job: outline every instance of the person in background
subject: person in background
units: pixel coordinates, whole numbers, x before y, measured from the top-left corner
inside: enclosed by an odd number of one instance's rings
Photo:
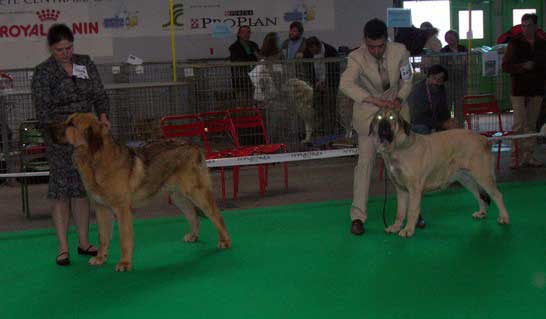
[[[459,43],[459,35],[456,31],[452,30],[450,30],[445,33],[445,40],[448,44],[442,48],[440,52],[445,53],[456,53],[467,52],[467,48]]]
[[[258,45],[254,42],[250,40],[251,34],[251,30],[249,26],[242,26],[238,28],[237,39],[229,48],[230,54],[230,61],[237,62],[242,62],[257,61],[258,59],[259,49]]]
[[[282,51],[279,44],[280,44],[279,35],[275,32],[269,32],[264,38],[260,52],[261,57],[265,60],[280,60],[284,58]]]
[[[497,44],[506,44],[510,42],[513,38],[521,34],[523,31],[521,24],[519,24],[512,27],[507,31],[498,37],[496,41]],[[541,38],[545,40],[546,40],[546,32],[537,26],[537,28],[536,35]]]
[[[376,155],[376,150],[373,140],[369,135],[369,128],[373,115],[381,108],[392,108],[401,109],[401,116],[409,121],[408,109],[402,105],[411,91],[413,77],[409,59],[410,53],[403,44],[388,41],[387,25],[379,19],[372,19],[365,24],[363,42],[360,48],[352,52],[349,56],[346,69],[341,76],[340,83],[340,90],[354,101],[353,114],[353,125],[358,134],[358,140],[359,156],[354,175],[353,200],[350,212],[351,222],[351,232],[355,235],[362,235],[365,231],[364,224],[367,218],[367,206],[371,174]]]
[[[513,130],[520,134],[536,132],[536,126],[545,92],[546,78],[546,41],[537,35],[537,14],[526,14],[522,16],[521,25],[523,32],[512,39],[509,43],[503,58],[502,67],[503,71],[510,74],[512,81],[512,88],[510,98],[513,110]],[[536,143],[536,138],[519,140],[519,163],[523,166],[540,167],[544,164],[533,157],[533,149]],[[512,159],[511,168],[517,168],[515,147],[512,147]]]
[[[317,118],[315,122],[317,130],[323,134],[332,134],[336,133],[337,124],[339,121],[337,118],[336,106],[337,94],[339,85],[340,69],[338,61],[321,62],[307,63],[307,81],[314,90],[314,99],[313,103],[315,112]],[[324,42],[313,36],[305,40],[305,48],[303,56],[306,59],[317,59],[334,58],[338,57],[338,52],[334,47]]]
[[[303,36],[304,30],[303,25],[300,21],[295,21],[290,24],[289,29],[289,38],[284,41],[282,45],[283,55],[288,59],[302,58],[305,50],[305,39]]]
[[[424,22],[420,25],[420,29],[426,32],[427,32],[427,41],[424,46],[424,49],[430,50],[431,51],[437,53],[442,49],[442,45],[440,40],[437,38],[439,30],[433,26],[430,22],[426,21],[428,22]]]
[[[288,109],[285,104],[283,99],[279,97],[280,92],[280,88],[282,84],[283,70],[281,64],[276,64],[270,61],[278,61],[284,58],[280,46],[280,40],[277,32],[270,32],[265,37],[260,50],[261,60],[267,63],[258,66],[261,70],[259,78],[253,79],[258,90],[263,98],[259,104],[264,110],[265,114],[264,119],[269,141],[275,143],[283,140],[284,135],[288,129],[285,116]],[[265,142],[254,141],[256,144]]]
[[[53,200],[53,207],[52,216],[59,244],[59,248],[56,263],[62,266],[70,264],[67,234],[69,225],[70,207],[72,207],[78,234],[78,254],[95,256],[98,250],[88,242],[89,209],[85,190],[79,175],[72,161],[73,146],[54,143],[47,129],[50,126],[65,121],[70,114],[78,112],[95,112],[98,116],[100,122],[109,129],[110,123],[107,117],[109,109],[109,100],[103,87],[99,73],[95,65],[87,55],[74,54],[74,36],[71,30],[64,24],[55,24],[48,30],[47,41],[51,55],[48,59],[35,68],[31,86],[32,101],[35,109],[40,128],[44,130],[44,138],[47,146],[46,153],[49,161],[50,171],[48,197]]]
[[[242,26],[238,28],[237,39],[229,48],[230,54],[230,61],[235,62],[254,62],[258,61],[259,49],[258,45],[254,42],[250,40],[251,34],[251,30],[249,26]],[[241,66],[235,66],[231,67],[232,73],[232,85],[235,91],[237,101],[240,103],[248,103],[252,101],[253,93],[253,86],[248,74],[252,68],[250,65],[243,65]]]
[[[451,111],[447,101],[447,95],[444,84],[448,79],[448,71],[442,66],[438,64],[429,67],[426,79],[414,85],[412,90],[407,100],[410,111],[411,125],[413,132],[420,134],[429,134],[434,131],[438,131],[456,128],[458,127],[456,120],[451,117]]]
[[[442,48],[441,53],[451,53],[440,57],[440,64],[446,67],[450,75],[451,80],[448,86],[448,105],[452,107],[455,112],[456,118],[461,122],[463,118],[462,105],[462,97],[467,94],[467,87],[468,83],[467,78],[467,55],[456,53],[464,53],[468,52],[467,48],[459,43],[459,36],[457,32],[453,30],[450,30],[445,33],[445,40],[448,44]]]

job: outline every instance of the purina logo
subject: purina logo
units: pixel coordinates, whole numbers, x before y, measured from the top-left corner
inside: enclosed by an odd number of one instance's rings
[[[36,14],[40,20],[40,21],[44,22],[45,21],[57,21],[59,17],[60,13],[60,11],[56,10],[44,9],[37,12],[36,13]]]

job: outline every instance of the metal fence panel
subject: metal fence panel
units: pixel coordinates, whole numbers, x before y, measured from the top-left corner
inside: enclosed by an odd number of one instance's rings
[[[162,116],[225,110],[240,107],[262,107],[269,141],[276,143],[285,143],[290,151],[321,148],[354,143],[352,136],[352,101],[339,92],[339,79],[346,66],[346,58],[324,59],[269,61],[257,63],[234,63],[219,61],[208,63],[181,63],[177,65],[178,83],[171,83],[172,72],[170,63],[151,63],[138,66],[123,64],[102,64],[98,66],[109,96],[111,105],[110,117],[114,136],[121,142],[152,139],[160,137],[160,120]],[[449,80],[446,84],[450,104],[458,118],[462,118],[462,95],[493,93],[504,110],[509,109],[509,77],[501,72],[498,76],[482,77],[481,54],[438,54],[411,58],[416,82],[424,79],[424,69],[438,62],[448,68]],[[6,71],[14,78],[14,91],[0,93],[0,144],[1,148],[0,171],[18,171],[16,156],[20,150],[21,139],[20,126],[35,117],[30,97],[31,69]],[[243,144],[261,142],[260,131],[247,130],[240,133]],[[478,122],[484,127],[495,120],[484,115]],[[511,127],[511,117],[508,112],[503,118],[506,129]]]

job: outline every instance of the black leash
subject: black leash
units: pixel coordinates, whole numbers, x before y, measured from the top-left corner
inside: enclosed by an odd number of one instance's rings
[[[387,184],[388,180],[387,175],[387,167],[385,162],[383,159],[384,167],[383,173],[384,177],[384,197],[382,214],[383,220],[386,229],[388,226],[387,227],[386,217],[386,213],[387,195]]]

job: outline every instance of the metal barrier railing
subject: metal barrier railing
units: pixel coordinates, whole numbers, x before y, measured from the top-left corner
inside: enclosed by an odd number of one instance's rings
[[[138,66],[123,64],[103,64],[98,67],[110,98],[112,130],[115,137],[121,142],[152,139],[160,136],[159,121],[161,117],[174,114],[196,113],[240,107],[257,106],[263,108],[270,141],[287,144],[289,152],[309,149],[309,145],[320,148],[351,135],[352,101],[338,91],[339,78],[346,65],[346,58],[270,61],[255,63],[236,63],[217,61],[210,63],[177,63],[179,83],[170,83],[172,72],[170,63],[151,63]],[[482,77],[481,54],[438,54],[412,58],[416,82],[424,77],[423,69],[435,63],[445,64],[450,74],[446,87],[453,113],[462,119],[460,102],[463,95],[489,93],[495,94],[502,109],[509,109],[509,86],[508,77],[501,73],[492,77]],[[13,78],[14,83],[12,91],[0,92],[0,173],[15,172],[20,169],[17,158],[20,145],[20,128],[22,123],[35,118],[29,91],[32,69],[4,71]],[[251,131],[241,133],[243,142],[253,143],[258,134]],[[295,89],[294,78],[304,82],[303,88]],[[509,114],[503,117],[506,127],[511,127]],[[343,141],[349,144],[354,142],[350,139]],[[312,130],[311,135],[307,134],[310,126]]]
[[[287,144],[289,155],[271,155],[257,160],[268,162],[323,158],[356,155],[355,140],[351,135],[353,102],[338,91],[339,79],[346,66],[346,58],[270,61],[255,63],[234,63],[223,61],[216,61],[208,63],[177,63],[178,83],[170,82],[172,77],[171,63],[151,63],[140,66],[113,64],[97,65],[110,100],[110,118],[114,137],[122,144],[160,138],[160,120],[163,116],[223,110],[239,107],[257,106],[262,108],[270,141]],[[27,184],[38,178],[48,178],[47,166],[39,166],[45,161],[43,157],[26,157],[22,149],[22,130],[32,130],[31,120],[35,118],[35,112],[31,102],[30,85],[33,70],[6,70],[14,82],[7,91],[0,91],[0,178],[0,182],[9,178],[19,178],[24,214],[30,216]],[[424,69],[435,63],[443,64],[448,70],[450,79],[447,83],[448,101],[455,115],[462,119],[461,96],[473,94],[494,94],[503,110],[509,109],[509,77],[501,73],[491,77],[482,77],[481,54],[442,54],[411,58],[416,82],[424,78]],[[242,144],[255,143],[259,134],[251,130],[247,132],[239,132]],[[485,116],[474,122],[484,127],[494,123],[495,118]],[[502,116],[505,128],[511,128],[511,114],[507,113]],[[230,164],[228,159],[208,163],[212,167]],[[347,148],[340,150],[322,150],[340,145]],[[239,158],[236,165],[244,165],[244,159]],[[256,163],[256,158],[249,158],[248,163]],[[311,136],[307,134],[308,126],[312,128]],[[35,170],[27,173],[29,167]]]

